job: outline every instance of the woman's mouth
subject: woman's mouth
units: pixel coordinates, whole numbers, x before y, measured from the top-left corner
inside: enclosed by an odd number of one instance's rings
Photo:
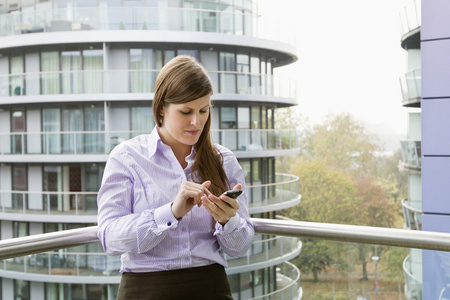
[[[189,134],[193,135],[197,135],[200,131],[201,130],[187,130],[186,132]]]

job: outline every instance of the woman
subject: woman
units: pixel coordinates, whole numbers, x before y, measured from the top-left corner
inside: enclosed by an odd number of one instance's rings
[[[225,147],[212,143],[210,132],[212,84],[207,72],[194,58],[187,56],[177,56],[163,67],[156,81],[153,110],[156,125],[150,135],[141,135],[119,145],[112,151],[107,161],[98,198],[98,236],[106,253],[112,255],[121,255],[121,269],[122,277],[119,287],[118,299],[232,299],[229,285],[224,268],[227,264],[223,252],[232,257],[244,255],[253,242],[254,232],[248,213],[243,171],[233,153]],[[242,195],[236,199],[220,195],[228,189],[243,189]]]

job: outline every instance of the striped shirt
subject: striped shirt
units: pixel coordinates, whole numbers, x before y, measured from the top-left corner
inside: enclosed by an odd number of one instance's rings
[[[232,257],[243,256],[254,240],[254,231],[247,209],[247,195],[244,184],[245,180],[243,171],[233,153],[223,146],[215,145],[223,153],[223,166],[232,187],[241,182],[243,191],[239,199],[240,207],[236,215],[223,226],[214,220],[204,207],[195,207],[179,221],[174,217],[170,207],[178,192],[182,182],[192,181],[191,172],[195,154],[194,149],[186,158],[187,166],[184,170],[170,148],[162,142],[156,127],[150,135],[141,135],[120,144],[110,154],[105,167],[101,188],[98,194],[98,236],[106,253],[110,255],[121,255],[121,272],[146,272],[179,269],[218,263],[227,267],[223,252]]]

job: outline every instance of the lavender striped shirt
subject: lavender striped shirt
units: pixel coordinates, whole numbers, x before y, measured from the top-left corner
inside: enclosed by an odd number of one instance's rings
[[[112,255],[122,255],[121,272],[146,272],[178,269],[217,263],[227,267],[223,252],[233,257],[244,255],[253,242],[254,230],[247,209],[247,195],[244,184],[245,180],[243,171],[233,153],[223,146],[216,145],[223,155],[225,171],[230,181],[231,187],[241,182],[244,191],[239,198],[240,208],[235,216],[223,227],[213,219],[203,206],[194,208],[178,222],[173,215],[170,206],[177,194],[182,181],[192,181],[190,174],[195,154],[194,150],[186,159],[188,166],[183,170],[169,146],[162,144],[156,126],[150,135],[142,135],[120,144],[112,151],[106,164],[101,187],[98,194],[98,236],[106,253]]]

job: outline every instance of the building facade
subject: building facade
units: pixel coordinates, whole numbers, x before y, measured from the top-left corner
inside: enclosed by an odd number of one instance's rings
[[[420,39],[421,19],[421,10],[420,1],[407,1],[400,12],[402,33],[401,45],[405,52],[406,70],[400,79],[402,94],[402,105],[407,109],[407,138],[401,142],[401,147],[403,160],[400,164],[401,169],[405,171],[408,177],[408,198],[403,200],[402,203],[405,223],[403,227],[413,230],[422,230],[422,164],[421,141],[422,137],[421,124],[421,59]],[[422,299],[422,287],[423,283],[422,268],[422,250],[418,249],[409,249],[409,254],[405,259],[403,263],[403,268],[405,280],[404,292],[407,299]]]
[[[96,198],[108,154],[115,145],[136,135],[149,133],[154,126],[151,104],[156,76],[163,65],[176,55],[187,54],[196,57],[207,69],[214,83],[213,108],[213,139],[233,150],[245,172],[249,196],[249,210],[252,217],[275,218],[277,211],[300,203],[298,180],[294,175],[276,173],[275,164],[276,157],[298,153],[296,130],[275,130],[275,109],[296,105],[295,85],[282,86],[272,70],[297,61],[294,43],[275,37],[263,38],[257,2],[252,0],[143,0],[139,1],[73,0],[46,1],[32,0],[2,0],[0,6],[0,237],[4,239],[95,225],[97,209]],[[104,255],[100,243],[82,246],[2,261],[0,269],[0,299],[115,299],[120,278],[118,258]],[[228,272],[234,299],[249,299],[264,295],[268,297],[283,295],[284,299],[301,299],[300,271],[287,261],[301,253],[301,244],[296,238],[259,235],[245,257],[228,258]]]

